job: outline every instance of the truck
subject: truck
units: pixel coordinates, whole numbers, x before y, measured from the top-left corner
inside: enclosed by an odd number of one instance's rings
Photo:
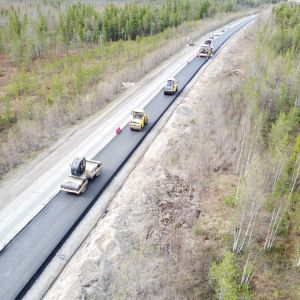
[[[164,88],[164,94],[167,95],[172,95],[176,93],[178,89],[178,84],[176,80],[174,79],[176,78],[172,78],[168,80],[167,83]]]
[[[70,165],[71,169],[71,173],[69,174],[67,179],[61,184],[61,191],[69,192],[70,193],[74,193],[78,195],[85,192],[89,181],[100,175],[101,172],[104,165],[100,162],[95,160],[89,160],[84,157],[75,157]]]
[[[203,57],[208,58],[212,56],[212,49],[211,44],[209,45],[204,43],[204,44],[201,45],[199,51],[197,55],[197,57]]]
[[[149,119],[147,114],[144,111],[144,109],[134,109],[131,114],[131,119],[129,123],[130,129],[131,130],[136,130],[141,131],[145,126],[148,122]]]

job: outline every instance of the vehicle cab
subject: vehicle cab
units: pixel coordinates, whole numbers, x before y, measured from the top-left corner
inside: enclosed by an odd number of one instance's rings
[[[204,45],[208,45],[211,49],[211,52],[213,52],[213,38],[208,38],[210,39],[205,40]]]
[[[131,119],[129,125],[131,130],[136,130],[141,131],[147,123],[148,121],[148,116],[145,114],[144,109],[134,109],[131,114]]]
[[[212,56],[212,49],[210,45],[204,43],[204,44],[201,45],[199,51],[197,55],[199,57],[203,57],[208,58]]]
[[[178,85],[175,79],[174,78],[167,80],[167,83],[164,88],[164,94],[167,95],[172,95],[176,93],[178,89]]]
[[[82,157],[78,157],[74,158],[70,166],[71,166],[71,173],[73,176],[77,176],[80,177],[85,171],[86,165],[86,161],[85,157],[81,158]]]

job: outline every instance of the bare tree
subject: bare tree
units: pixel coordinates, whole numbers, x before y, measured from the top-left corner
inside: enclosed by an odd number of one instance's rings
[[[256,171],[256,167],[254,170],[248,171],[248,177],[246,180],[244,190],[239,200],[239,206],[237,210],[237,221],[238,225],[235,226],[234,240],[232,249],[234,253],[240,253],[243,249],[245,245],[250,246],[256,222],[259,215],[260,210],[265,200],[265,195],[267,191],[268,187],[268,180],[270,176],[269,174],[265,174],[263,171],[258,178],[253,178]],[[239,214],[239,210],[243,210],[241,214]]]
[[[280,225],[283,218],[288,208],[289,204],[289,200],[290,200],[295,188],[297,180],[298,180],[300,171],[300,157],[298,154],[294,167],[292,177],[290,190],[288,196],[282,197],[280,197],[273,210],[271,219],[269,225],[268,232],[265,241],[264,246],[264,250],[270,250],[273,244]],[[285,160],[281,167],[278,175],[275,179],[276,183],[281,174],[286,161],[287,160]]]
[[[248,129],[242,128],[243,136],[242,143],[237,167],[236,171],[239,171],[239,179],[235,198],[235,202],[237,206],[236,215],[236,223],[233,235],[234,237],[232,250],[236,253],[241,252],[246,242],[250,245],[250,242],[253,234],[255,223],[264,199],[264,192],[266,180],[268,176],[260,169],[259,172],[262,177],[258,178],[255,173],[258,171],[252,168],[256,168],[255,163],[252,165],[252,159],[255,154],[261,127],[262,119],[262,113],[259,117],[259,121],[255,125],[252,131],[249,124]],[[251,120],[251,112],[244,120],[243,128],[246,123],[246,119],[251,125],[250,118]],[[251,136],[249,141],[245,142],[245,136]],[[246,144],[249,144],[247,153],[246,151],[247,147]]]
[[[251,253],[250,251],[247,257],[246,261],[244,265],[242,277],[240,282],[240,286],[246,285],[248,287],[252,277],[253,277],[254,273],[254,265],[256,260],[256,256],[255,255],[252,262],[250,262]]]

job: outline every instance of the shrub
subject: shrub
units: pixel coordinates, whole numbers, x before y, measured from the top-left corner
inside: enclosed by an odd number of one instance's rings
[[[224,197],[224,201],[226,205],[232,208],[236,206],[235,200],[235,196],[233,195],[228,195]]]
[[[219,264],[213,263],[210,269],[210,277],[213,283],[214,290],[216,295],[219,299],[229,300],[233,300],[238,299],[238,287],[235,281],[236,272],[234,262],[234,255],[230,252],[226,252],[222,260]]]
[[[199,223],[196,223],[193,228],[193,234],[197,237],[198,235],[199,237],[202,231]]]
[[[210,278],[212,282],[213,288],[218,299],[227,300],[247,299],[251,299],[250,293],[248,289],[248,286],[244,285],[240,286],[237,282],[237,272],[234,259],[234,254],[230,252],[226,252],[223,257],[222,261],[218,264],[214,262],[211,267],[209,273]]]
[[[289,216],[287,212],[283,215],[283,216],[279,225],[277,233],[280,236],[286,237],[288,236],[289,226],[290,225]]]

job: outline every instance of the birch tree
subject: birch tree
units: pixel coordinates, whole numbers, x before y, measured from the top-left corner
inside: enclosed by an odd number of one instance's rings
[[[288,194],[281,197],[279,199],[275,205],[275,206],[272,212],[272,216],[270,221],[267,235],[265,241],[264,246],[264,250],[270,250],[272,247],[277,233],[282,220],[289,206],[290,201],[293,193],[294,193],[296,184],[298,180],[300,173],[300,156],[298,155],[294,166],[291,181],[290,189]]]

